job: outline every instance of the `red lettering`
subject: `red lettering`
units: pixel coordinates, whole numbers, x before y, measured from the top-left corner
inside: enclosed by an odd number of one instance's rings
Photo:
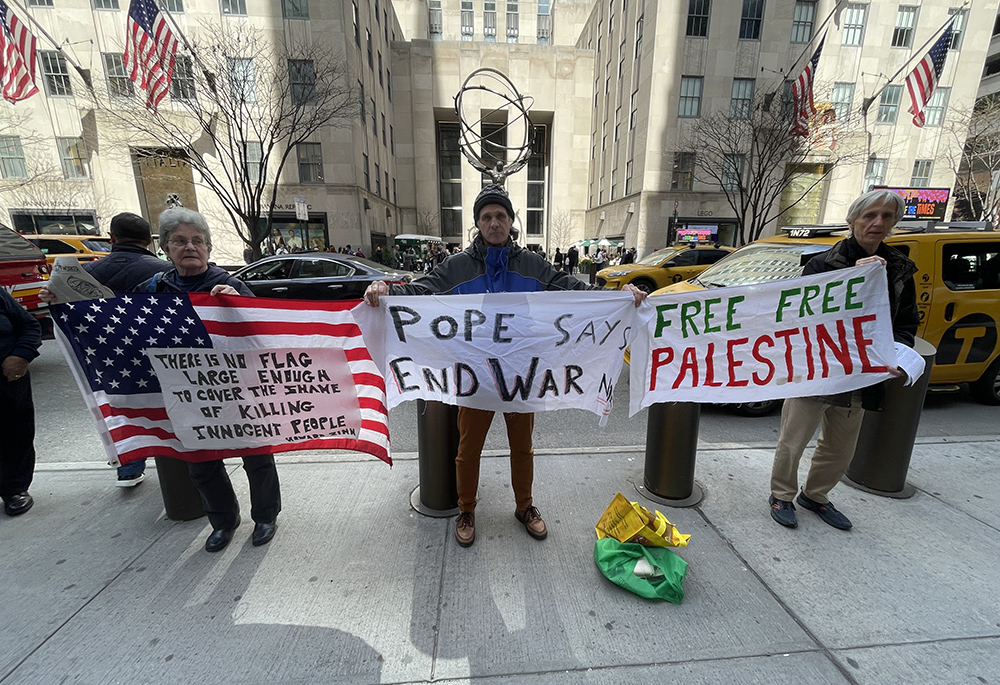
[[[827,378],[829,374],[829,365],[827,360],[826,349],[828,348],[843,368],[846,375],[851,375],[853,368],[853,364],[848,346],[845,327],[843,320],[837,320],[836,324],[840,345],[839,349],[824,324],[817,324],[817,340],[821,363],[822,377]]]
[[[756,340],[753,347],[752,354],[756,361],[769,367],[766,377],[760,378],[756,371],[751,375],[755,385],[766,385],[773,379],[775,372],[775,366],[768,358],[760,353],[760,347],[765,343],[770,347],[774,347],[774,341],[769,335],[763,335]]]
[[[727,344],[728,380],[727,387],[744,387],[749,384],[749,380],[736,380],[735,375],[735,370],[739,367],[743,365],[743,361],[736,361],[734,357],[734,347],[748,343],[748,338],[740,338],[738,339],[730,339]]]
[[[775,332],[775,336],[785,340],[785,352],[784,356],[788,374],[787,379],[788,383],[793,381],[793,371],[792,348],[790,340],[791,336],[799,332],[800,328],[794,328]]]
[[[803,327],[802,332],[805,342],[805,350],[807,369],[807,380],[812,380],[815,375],[815,366],[812,354],[813,345],[807,328]]]
[[[720,387],[724,384],[714,381],[714,357],[715,343],[708,343],[707,347],[708,349],[706,356],[706,377],[704,385],[708,387]]]
[[[677,389],[680,385],[686,373],[690,370],[692,375],[692,383],[691,387],[698,387],[698,369],[697,364],[696,351],[694,347],[689,347],[685,349],[682,358],[681,367],[677,377],[672,386],[673,389]]]
[[[876,318],[874,314],[864,316],[856,317],[852,320],[855,337],[855,340],[862,365],[862,373],[881,373],[887,371],[887,366],[873,366],[868,356],[866,348],[872,344],[873,340],[865,338],[862,329],[863,324]]]
[[[652,357],[651,375],[649,392],[655,391],[656,387],[657,374],[659,367],[672,363],[674,353],[672,348],[666,348],[660,348],[653,350]]]

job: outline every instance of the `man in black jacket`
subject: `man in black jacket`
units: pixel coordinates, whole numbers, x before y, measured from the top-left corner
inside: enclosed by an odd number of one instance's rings
[[[884,387],[879,384],[858,391],[823,397],[787,399],[783,405],[780,432],[771,477],[770,513],[776,522],[791,529],[797,526],[793,497],[803,507],[817,513],[825,523],[845,531],[852,527],[852,522],[829,501],[828,493],[839,481],[851,463],[865,410],[881,411],[884,400]],[[847,218],[852,236],[835,244],[829,251],[813,257],[806,265],[803,275],[826,272],[878,261],[886,266],[891,320],[895,341],[913,347],[918,321],[914,280],[915,264],[901,252],[882,242],[906,211],[902,196],[888,190],[874,190],[856,199],[849,208]],[[805,447],[821,423],[822,427],[806,481],[796,499],[798,466]],[[902,375],[902,370],[890,369],[891,375]]]

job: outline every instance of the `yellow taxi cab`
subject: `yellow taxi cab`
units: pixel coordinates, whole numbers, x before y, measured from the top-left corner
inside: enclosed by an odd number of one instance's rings
[[[80,235],[24,235],[23,237],[38,247],[43,253],[50,268],[53,266],[56,257],[63,256],[75,256],[82,262],[93,261],[110,253],[111,249],[111,243],[109,238]]]
[[[620,290],[625,284],[631,284],[643,291],[649,293],[657,289],[692,278],[711,265],[733,252],[733,248],[709,245],[677,245],[672,247],[661,249],[634,263],[604,268],[597,272],[597,284],[606,288]]]
[[[988,230],[958,230],[946,227],[924,228],[897,227],[885,242],[908,255],[916,264],[915,282],[919,320],[917,335],[938,348],[929,383],[938,387],[969,383],[973,397],[984,404],[1000,405],[1000,341],[998,337],[1000,313],[1000,232]],[[789,227],[779,235],[762,239],[743,247],[690,280],[659,290],[655,294],[752,284],[797,277],[811,258],[847,236],[847,226],[835,227]]]

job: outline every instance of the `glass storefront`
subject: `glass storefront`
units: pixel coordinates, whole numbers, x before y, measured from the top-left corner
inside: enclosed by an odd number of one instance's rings
[[[277,213],[273,214],[271,235],[262,248],[266,254],[286,253],[312,251],[324,251],[328,248],[327,225],[326,213],[309,213],[308,223],[296,219],[294,213]],[[262,219],[260,223],[265,224],[267,219]]]

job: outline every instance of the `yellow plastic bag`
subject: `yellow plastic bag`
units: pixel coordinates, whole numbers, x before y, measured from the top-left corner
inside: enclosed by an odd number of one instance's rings
[[[619,491],[602,515],[595,528],[598,539],[610,537],[623,543],[633,542],[648,546],[661,547],[685,547],[691,535],[681,534],[658,510],[654,514],[636,502],[629,501]]]

